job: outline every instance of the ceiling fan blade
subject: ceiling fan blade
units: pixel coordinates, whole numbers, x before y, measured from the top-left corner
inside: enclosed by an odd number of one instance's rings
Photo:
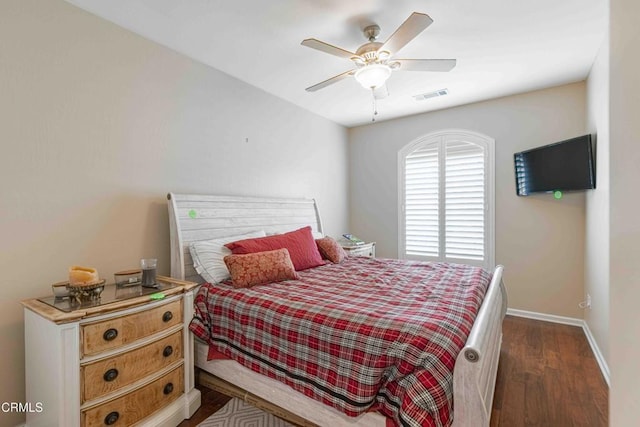
[[[337,82],[351,75],[356,70],[350,70],[343,73],[337,75],[315,85],[309,87],[304,90],[310,92],[314,92]]]
[[[422,71],[445,72],[449,71],[456,66],[456,59],[398,59],[394,60],[400,63],[399,71]]]
[[[373,95],[375,99],[383,99],[389,96],[389,92],[386,83],[385,84],[373,90]]]
[[[309,38],[311,39],[306,39],[301,42],[302,45],[330,54],[343,58],[351,59],[356,54],[346,50],[329,44],[313,38]]]
[[[414,12],[401,25],[382,46],[378,51],[385,51],[395,54],[414,38],[428,27],[433,21],[428,15],[420,13]]]

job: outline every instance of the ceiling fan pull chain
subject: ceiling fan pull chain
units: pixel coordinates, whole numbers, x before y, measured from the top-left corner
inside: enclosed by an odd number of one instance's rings
[[[373,111],[372,118],[372,122],[375,122],[375,117],[378,113],[377,108],[377,103],[374,91],[375,90],[372,86],[371,90],[372,96]]]

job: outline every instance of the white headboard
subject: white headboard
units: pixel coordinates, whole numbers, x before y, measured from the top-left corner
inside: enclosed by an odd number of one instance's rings
[[[314,199],[272,198],[237,196],[181,194],[169,193],[167,196],[169,213],[171,257],[171,277],[202,283],[203,279],[195,271],[189,250],[189,244],[194,241],[204,240],[245,233],[261,229],[270,234],[280,233],[297,229],[309,225],[316,232],[323,233],[321,219]]]

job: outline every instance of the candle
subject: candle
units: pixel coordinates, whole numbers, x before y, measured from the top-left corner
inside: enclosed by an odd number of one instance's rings
[[[94,268],[77,266],[73,266],[69,268],[69,283],[72,285],[80,285],[98,281],[99,280],[98,271]]]

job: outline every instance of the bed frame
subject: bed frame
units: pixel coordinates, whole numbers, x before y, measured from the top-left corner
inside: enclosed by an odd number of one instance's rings
[[[169,192],[168,199],[170,227],[171,261],[171,274],[174,278],[193,281],[199,283],[204,281],[194,269],[188,246],[193,241],[205,240],[262,229],[269,233],[280,233],[310,225],[315,232],[322,233],[322,225],[315,199],[288,199],[235,196],[174,194]],[[454,371],[454,427],[489,426],[502,337],[502,324],[507,308],[506,292],[502,279],[503,266],[497,266],[480,310],[464,347],[457,358]],[[254,372],[232,360],[206,360],[207,344],[196,342],[194,358],[196,366],[207,373],[199,375],[207,384],[232,395],[241,396],[251,403],[299,425],[364,426],[385,426],[386,418],[376,413],[367,413],[357,418],[351,418],[328,406],[313,400],[277,381]]]

